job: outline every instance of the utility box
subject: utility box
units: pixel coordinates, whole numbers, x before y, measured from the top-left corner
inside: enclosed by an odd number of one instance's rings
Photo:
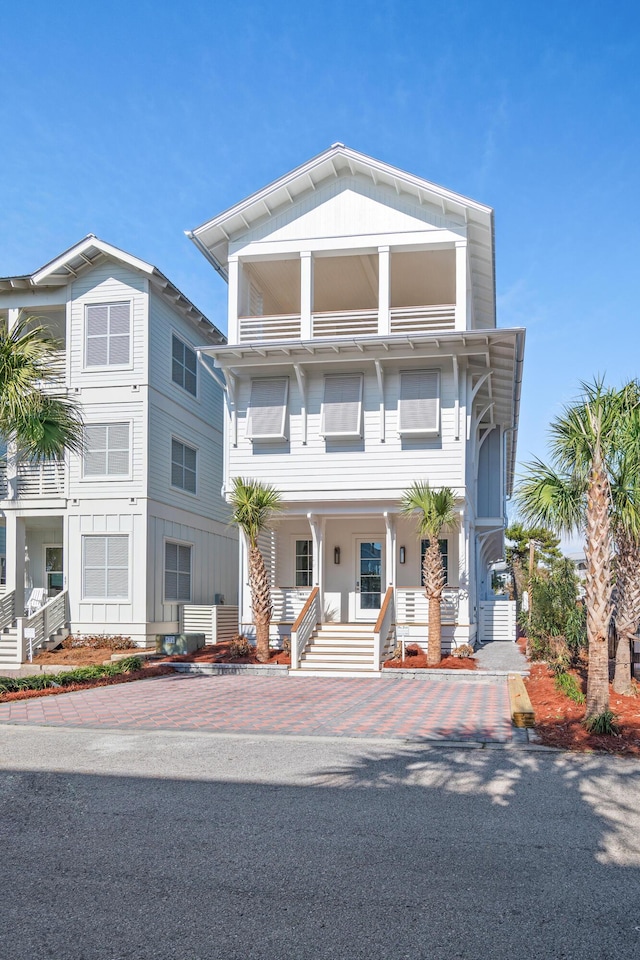
[[[205,633],[181,633],[183,634],[156,635],[156,653],[168,655],[187,654],[192,653],[199,649],[205,645]]]

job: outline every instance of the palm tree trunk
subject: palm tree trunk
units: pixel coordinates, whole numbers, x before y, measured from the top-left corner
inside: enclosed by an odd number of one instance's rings
[[[269,578],[262,555],[258,547],[254,545],[249,545],[249,581],[252,600],[252,607],[254,620],[256,627],[256,657],[261,662],[269,661],[269,628],[273,610],[272,605]]]
[[[606,474],[603,466],[601,452],[597,449],[594,455],[587,493],[585,555],[587,563],[586,596],[588,649],[589,655],[586,714],[587,718],[601,714],[609,709],[609,676],[608,633],[611,614],[611,591],[610,558],[611,541],[610,526],[610,497]]]
[[[617,537],[618,552],[616,562],[616,623],[617,639],[615,669],[613,688],[616,693],[630,696],[633,692],[631,681],[631,645],[635,637],[640,620],[640,543],[629,537],[622,535]]]
[[[427,660],[428,666],[434,666],[440,663],[442,656],[441,623],[441,597],[445,579],[442,559],[437,538],[432,536],[425,551],[423,562],[423,578],[425,586],[425,592],[428,599],[428,627]]]
[[[441,662],[442,656],[441,627],[441,596],[429,597],[428,614],[428,632],[427,655],[427,666],[436,666]]]

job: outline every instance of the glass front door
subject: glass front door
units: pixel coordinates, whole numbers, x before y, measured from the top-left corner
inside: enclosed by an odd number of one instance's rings
[[[382,540],[358,540],[356,547],[356,619],[376,621],[381,605],[383,550]]]
[[[60,593],[63,589],[63,547],[58,545],[45,546],[45,570],[47,598],[49,599]]]

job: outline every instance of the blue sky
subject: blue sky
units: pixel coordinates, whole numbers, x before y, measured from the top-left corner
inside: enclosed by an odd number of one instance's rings
[[[546,423],[577,392],[579,381],[600,373],[613,382],[640,374],[640,4],[549,0],[528,3],[447,0],[297,3],[287,2],[152,2],[59,3],[37,1],[3,8],[0,68],[0,275],[30,272],[90,232],[154,263],[223,329],[226,288],[183,233],[337,141],[495,207],[499,325],[526,325],[528,332],[519,452],[520,460],[544,453]]]

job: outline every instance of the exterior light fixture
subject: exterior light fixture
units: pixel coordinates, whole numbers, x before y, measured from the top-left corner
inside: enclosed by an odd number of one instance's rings
[[[334,564],[339,565],[340,563],[340,555],[341,551],[339,546],[335,546],[337,547],[334,547]]]
[[[400,546],[399,551],[399,560],[400,564],[404,564],[406,559],[406,551],[405,546]]]

